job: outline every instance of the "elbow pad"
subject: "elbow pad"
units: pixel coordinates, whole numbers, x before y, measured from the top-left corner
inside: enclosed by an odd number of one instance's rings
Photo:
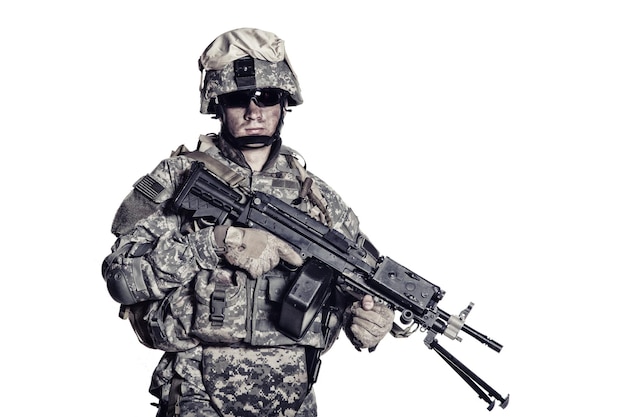
[[[120,268],[109,268],[104,275],[107,284],[107,288],[111,297],[117,302],[124,305],[129,305],[137,303],[139,301],[132,292],[129,285],[129,278],[127,272]]]
[[[134,250],[132,254],[125,255],[126,250],[133,244],[127,244],[111,254],[104,260],[102,267],[102,275],[106,282],[110,296],[117,302],[124,305],[130,305],[149,299],[149,294],[142,275],[141,268],[141,260],[140,255],[144,254],[150,249],[151,245],[147,244],[139,245],[139,250]]]

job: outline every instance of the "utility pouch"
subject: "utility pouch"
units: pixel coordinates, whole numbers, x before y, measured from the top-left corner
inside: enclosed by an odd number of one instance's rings
[[[246,277],[242,272],[237,271],[233,272],[233,282],[223,282],[215,276],[224,272],[219,269],[205,274],[201,274],[196,278],[195,289],[195,295],[197,303],[195,315],[191,330],[192,334],[205,342],[220,343],[235,343],[244,340],[246,333],[246,311],[247,305],[245,285]]]
[[[329,295],[334,278],[334,271],[324,263],[314,258],[310,258],[300,270],[299,274],[293,281],[285,295],[282,303],[279,321],[279,330],[289,337],[297,341],[301,340],[313,322]]]

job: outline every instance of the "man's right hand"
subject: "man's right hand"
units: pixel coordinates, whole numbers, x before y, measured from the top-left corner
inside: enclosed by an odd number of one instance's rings
[[[217,245],[225,250],[224,257],[231,265],[245,269],[253,278],[258,279],[271,270],[282,260],[294,266],[301,266],[303,261],[300,255],[287,243],[273,235],[262,230],[248,228],[216,226],[214,232]]]

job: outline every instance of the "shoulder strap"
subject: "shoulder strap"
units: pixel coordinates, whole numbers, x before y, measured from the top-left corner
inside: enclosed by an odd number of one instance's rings
[[[235,187],[241,183],[245,178],[244,176],[218,160],[206,152],[212,145],[212,139],[211,135],[200,135],[197,149],[193,151],[189,151],[185,145],[178,146],[177,150],[173,151],[171,156],[183,155],[204,163],[207,170],[216,175],[232,187]]]
[[[312,204],[318,208],[324,216],[328,226],[332,227],[333,223],[328,211],[328,203],[316,182],[315,182],[306,169],[306,162],[299,162],[304,160],[301,155],[289,148],[283,145],[281,152],[287,159],[290,165],[297,170],[301,186],[299,197],[301,199],[308,197]]]
[[[245,178],[243,175],[230,168],[208,154],[201,151],[197,150],[184,154],[184,155],[190,158],[203,162],[207,170],[208,170],[216,175],[232,187],[235,187],[241,183]]]

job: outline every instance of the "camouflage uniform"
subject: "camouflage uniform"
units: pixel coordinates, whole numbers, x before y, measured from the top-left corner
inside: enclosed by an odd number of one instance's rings
[[[138,181],[118,210],[112,229],[117,239],[104,264],[107,275],[126,280],[133,300],[124,308],[142,344],[166,351],[154,373],[150,390],[160,401],[159,416],[178,414],[184,416],[317,416],[314,393],[308,390],[306,351],[312,347],[326,351],[338,336],[348,300],[339,292],[334,293],[328,328],[322,325],[321,313],[301,340],[297,342],[284,335],[276,327],[279,302],[288,283],[289,273],[280,266],[256,280],[224,262],[215,246],[212,225],[196,226],[170,209],[171,198],[181,184],[193,161],[182,149],[183,153],[162,161],[150,174]],[[325,207],[321,208],[309,198],[300,200],[298,208],[355,240],[359,233],[358,220],[352,211],[326,183],[298,166],[290,151],[278,141],[273,145],[271,157],[261,172],[251,172],[240,152],[216,135],[204,138],[202,151],[244,177],[244,186],[273,195],[290,204],[298,198],[304,174],[310,176],[323,196]],[[219,290],[224,294],[226,302],[224,323],[220,326],[210,320],[210,298]]]

